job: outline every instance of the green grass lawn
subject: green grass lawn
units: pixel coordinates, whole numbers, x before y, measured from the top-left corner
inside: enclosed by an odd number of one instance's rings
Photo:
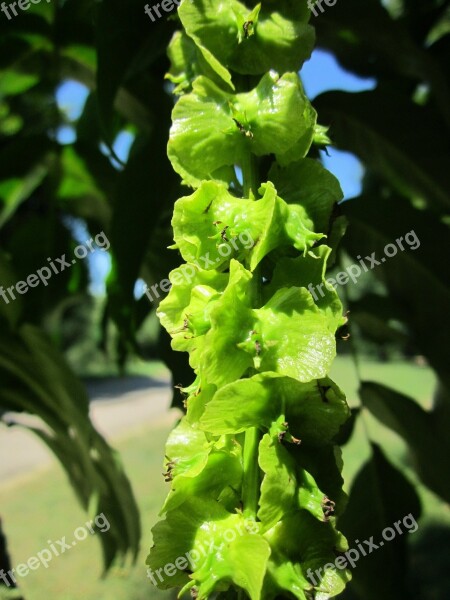
[[[161,476],[165,440],[175,417],[168,417],[152,425],[143,426],[141,430],[115,444],[119,450],[136,494],[141,511],[143,528],[142,552],[136,568],[114,568],[106,579],[101,580],[101,556],[98,541],[94,535],[51,562],[48,569],[40,568],[21,580],[21,586],[26,600],[140,600],[167,597],[174,594],[158,592],[146,577],[144,562],[151,542],[150,529],[157,519],[157,514],[168,489]],[[64,534],[69,539],[75,529],[86,522],[86,516],[79,508],[62,471],[56,466],[29,476],[25,479],[0,489],[1,515],[9,542],[13,566],[26,561],[48,545],[48,540],[59,540]],[[406,448],[396,435],[381,427],[368,415],[364,413],[364,422],[360,419],[351,442],[344,448],[346,490],[350,487],[352,479],[364,460],[369,456],[369,439],[376,441],[382,446],[388,459],[400,467],[405,475],[414,483],[418,483],[407,459]],[[423,406],[429,406],[434,384],[434,376],[430,370],[403,363],[379,364],[366,362],[361,367],[362,377],[384,383],[417,398]],[[424,519],[414,538],[419,539],[423,524],[435,522],[450,524],[450,511],[440,500],[418,484],[418,490],[424,504]],[[356,405],[358,381],[351,359],[339,357],[333,370],[333,377],[348,394],[350,405]]]

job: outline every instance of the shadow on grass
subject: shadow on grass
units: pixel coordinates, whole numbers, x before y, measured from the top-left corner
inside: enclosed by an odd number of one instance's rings
[[[144,391],[153,388],[163,388],[168,386],[168,380],[144,376],[134,376],[121,378],[108,376],[104,377],[92,377],[84,378],[83,382],[87,390],[89,397],[93,400],[104,400],[114,398],[132,392]]]

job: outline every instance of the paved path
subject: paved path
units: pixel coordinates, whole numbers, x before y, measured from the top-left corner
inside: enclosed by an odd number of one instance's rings
[[[168,381],[158,380],[142,377],[137,377],[124,380],[114,380],[88,382],[87,387],[91,400],[91,417],[96,427],[108,440],[126,435],[145,424],[154,425],[167,421],[171,398],[171,392]],[[0,424],[0,484],[9,483],[14,479],[38,468],[54,463],[56,459],[43,443],[30,432],[18,427],[8,428]]]

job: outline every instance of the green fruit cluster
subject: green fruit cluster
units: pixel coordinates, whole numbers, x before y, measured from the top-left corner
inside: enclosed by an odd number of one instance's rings
[[[179,587],[198,598],[247,596],[253,600],[292,597],[302,600],[330,598],[342,592],[349,577],[348,571],[325,570],[325,575],[315,586],[306,574],[334,561],[337,554],[348,549],[346,541],[334,523],[346,500],[342,488],[340,451],[334,440],[350,414],[343,392],[327,377],[336,352],[335,333],[346,321],[336,291],[325,282],[325,270],[343,225],[333,218],[342,195],[338,181],[309,155],[312,146],[327,139],[303,90],[298,71],[311,52],[315,41],[306,0],[264,0],[260,3],[231,0],[182,0],[178,13],[184,29],[174,35],[168,50],[172,65],[168,77],[179,97],[174,108],[168,153],[174,168],[194,192],[176,201],[173,219],[175,247],[187,263],[170,274],[172,290],[158,308],[159,319],[172,337],[173,350],[188,352],[196,381],[185,390],[186,414],[169,437],[166,450],[166,477],[172,486],[161,513],[166,517],[153,528],[154,545],[147,560],[150,576],[160,588]],[[320,294],[311,294],[311,289],[323,283]],[[252,245],[240,243],[244,236]]]

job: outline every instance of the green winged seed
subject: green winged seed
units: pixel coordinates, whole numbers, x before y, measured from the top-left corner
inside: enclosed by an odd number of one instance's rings
[[[279,197],[273,185],[269,182],[260,187],[261,198],[256,201],[235,198],[224,185],[210,181],[204,183],[190,196],[179,199],[176,203],[172,223],[176,245],[185,261],[192,263],[202,261],[207,269],[221,270],[229,266],[230,258],[238,259],[253,271],[267,254],[278,247],[291,246],[304,253],[325,236],[311,231],[312,223],[301,205],[287,204]]]
[[[314,44],[314,30],[308,23],[310,15],[306,0],[298,0],[294,2],[282,0],[275,4],[264,0],[251,11],[244,3],[233,0],[222,1],[216,0],[202,0],[202,2],[183,2],[179,10],[180,19],[187,33],[196,43],[209,63],[222,77],[224,82],[229,83],[230,70],[243,74],[260,75],[272,69],[282,72],[299,70],[305,60],[310,57]],[[226,74],[222,69],[226,67]]]
[[[222,90],[214,83],[202,75],[193,82],[192,92],[181,97],[175,106],[173,113],[173,120],[168,147],[168,154],[174,168],[188,185],[198,188],[203,180],[214,180],[223,182],[227,185],[233,180],[234,166],[244,164],[249,153],[259,156],[275,154],[284,165],[304,157],[307,153],[313,141],[316,122],[316,115],[305,95],[297,73],[287,73],[281,77],[274,71],[265,74],[255,89],[249,92],[233,95]],[[303,118],[292,118],[292,115],[303,115]]]
[[[316,380],[306,383],[301,383],[291,378],[282,376],[272,372],[266,372],[249,378],[239,380],[222,387],[205,405],[199,421],[201,429],[219,434],[238,434],[252,427],[268,430],[280,414],[284,414],[292,435],[301,440],[303,445],[317,446],[326,443],[331,444],[341,427],[349,417],[349,411],[343,392],[328,378]]]

